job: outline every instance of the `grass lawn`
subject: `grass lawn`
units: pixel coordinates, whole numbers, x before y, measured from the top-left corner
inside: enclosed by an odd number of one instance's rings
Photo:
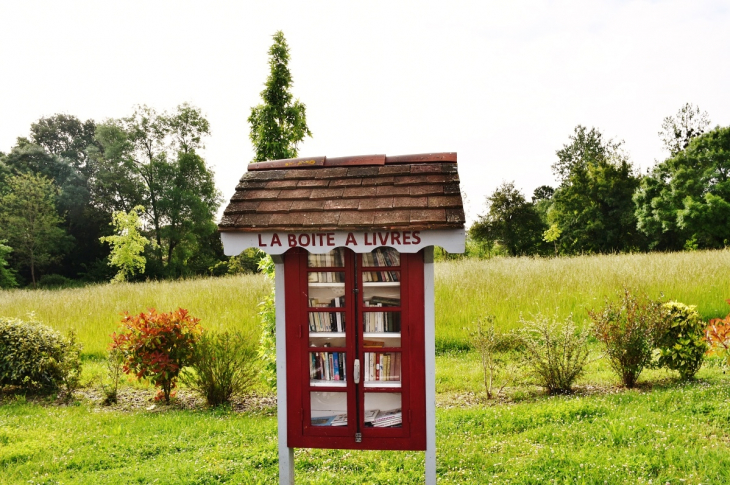
[[[519,403],[482,406],[440,407],[437,412],[438,474],[440,483],[687,483],[691,484],[730,483],[730,389],[726,376],[710,369],[695,383],[684,385],[668,384],[632,391],[616,390],[593,394],[553,397],[538,396]],[[0,405],[0,482],[9,484],[108,483],[275,483],[278,472],[275,411],[239,413],[228,410],[186,410],[157,408],[152,411],[112,411],[86,403],[61,407],[20,401]],[[341,484],[421,483],[423,479],[423,453],[411,452],[363,452],[320,450],[296,450],[296,483]]]
[[[594,360],[578,383],[575,395],[548,397],[517,372],[501,399],[487,402],[482,396],[479,357],[468,349],[470,322],[486,312],[494,315],[501,328],[515,328],[520,316],[542,311],[562,317],[572,313],[577,323],[583,323],[588,308],[594,308],[625,286],[697,306],[703,318],[722,316],[730,309],[724,300],[730,297],[730,251],[540,259],[520,258],[438,263],[436,267],[438,477],[440,483],[581,483],[730,484],[730,380],[718,359],[709,359],[694,383],[679,384],[671,373],[660,370],[644,371],[637,390],[622,390],[604,360]],[[129,410],[107,408],[83,398],[68,406],[48,400],[5,395],[0,404],[0,484],[112,483],[275,483],[278,472],[276,416],[273,407],[242,412],[231,409],[187,408],[181,405],[151,407],[147,401]],[[22,317],[33,311],[36,319],[64,331],[75,327],[85,348],[83,382],[92,390],[104,372],[102,357],[122,311],[139,312],[153,305],[164,312],[182,305],[200,318],[205,328],[241,330],[255,336],[259,329],[257,304],[270,289],[270,282],[259,276],[118,285],[98,285],[80,289],[52,291],[0,291],[0,315]],[[423,483],[423,453],[296,450],[296,483],[335,484]],[[125,389],[151,397],[155,391],[145,383],[125,382]],[[592,354],[597,357],[600,351],[593,343]]]

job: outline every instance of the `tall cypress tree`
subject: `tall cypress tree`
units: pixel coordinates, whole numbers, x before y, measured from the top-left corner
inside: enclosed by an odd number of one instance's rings
[[[282,32],[278,30],[273,37],[275,41],[269,50],[269,59],[270,73],[265,84],[265,88],[261,93],[263,103],[252,108],[248,120],[251,126],[250,137],[255,149],[254,162],[279,159],[296,158],[298,153],[297,145],[307,136],[312,136],[306,122],[306,106],[298,100],[294,100],[290,90],[292,83],[292,77],[288,67],[289,55],[289,48]]]

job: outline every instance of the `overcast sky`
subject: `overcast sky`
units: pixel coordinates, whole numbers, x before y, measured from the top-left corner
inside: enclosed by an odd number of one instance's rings
[[[663,119],[690,101],[709,113],[713,125],[730,125],[730,1],[632,1],[367,2],[321,1],[263,2],[59,1],[37,2],[24,0],[0,3],[0,151],[9,152],[18,136],[28,136],[30,124],[41,117],[65,112],[85,120],[129,116],[135,104],[146,104],[162,112],[186,101],[200,108],[211,122],[212,136],[206,141],[205,159],[214,167],[217,183],[227,202],[252,155],[247,118],[268,74],[267,54],[274,32],[282,29],[290,46],[294,95],[307,105],[307,120],[314,137],[301,143],[300,156],[337,156],[382,153],[390,155],[456,150],[462,184],[471,204],[470,221],[484,208],[484,197],[503,181],[515,181],[528,198],[536,186],[555,183],[549,166],[578,123],[599,128],[606,136],[623,140],[633,162],[644,170],[665,155],[657,135]]]

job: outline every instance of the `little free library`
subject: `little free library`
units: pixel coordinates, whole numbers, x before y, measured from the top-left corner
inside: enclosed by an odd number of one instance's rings
[[[273,256],[275,267],[279,458],[280,484],[294,484],[294,448],[327,448],[373,450],[421,450],[426,452],[425,483],[436,483],[435,398],[434,245],[455,253],[464,252],[465,222],[455,152],[395,156],[373,155],[332,158],[322,157],[279,160],[250,164],[224,213],[219,228],[226,255],[237,255],[247,248],[257,248]]]

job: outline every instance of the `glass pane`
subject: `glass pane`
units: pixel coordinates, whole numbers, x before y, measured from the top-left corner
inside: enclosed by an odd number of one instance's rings
[[[309,332],[345,332],[345,312],[309,312]]]
[[[308,276],[309,277],[308,290],[309,306],[314,308],[345,307],[345,293],[344,272],[310,272]]]
[[[311,415],[310,417],[312,426],[347,426],[347,394],[343,392],[311,392],[310,397]]]
[[[370,393],[365,393],[364,400],[364,423],[365,427],[385,427],[398,428],[402,426],[401,393]]]
[[[370,351],[364,353],[364,375],[365,387],[400,387],[401,375],[401,352],[378,352]]]
[[[400,266],[400,255],[398,251],[392,248],[378,248],[369,253],[364,253],[362,256],[363,266],[368,267],[391,266]]]
[[[400,284],[400,272],[396,271],[389,271],[385,272],[362,272],[363,288],[363,302],[365,307],[399,307],[401,303]]]
[[[324,254],[308,254],[308,267],[344,267],[344,248],[338,248]]]
[[[333,352],[319,351],[317,352],[309,352],[310,386],[328,386],[343,387],[346,385],[347,371],[346,352]]]

